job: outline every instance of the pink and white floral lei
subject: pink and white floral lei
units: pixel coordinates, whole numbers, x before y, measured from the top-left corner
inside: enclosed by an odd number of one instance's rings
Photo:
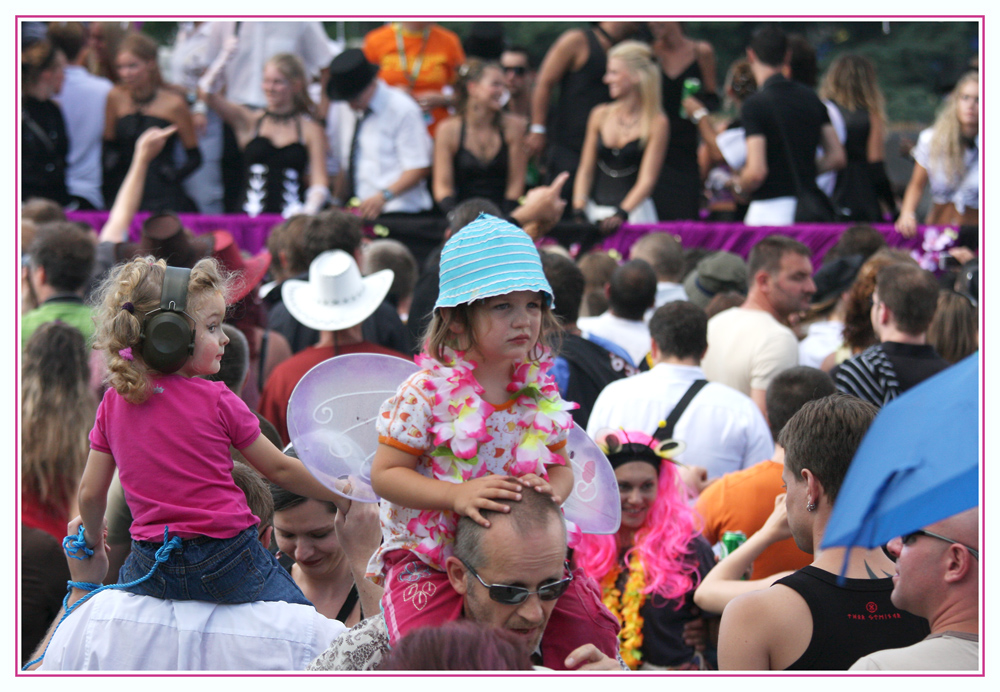
[[[496,409],[481,397],[483,390],[473,373],[478,363],[465,359],[465,353],[446,348],[443,353],[447,365],[425,354],[418,355],[415,360],[418,366],[430,373],[424,384],[433,394],[433,423],[431,429],[436,447],[431,453],[435,460],[435,470],[462,481],[469,480],[476,465],[479,445],[493,440],[486,429],[486,420]],[[516,477],[531,472],[547,478],[545,464],[564,463],[563,458],[547,449],[546,440],[557,430],[569,430],[574,425],[569,411],[578,407],[576,403],[564,401],[559,395],[558,388],[549,371],[555,363],[548,349],[544,349],[538,362],[526,360],[516,365],[507,389],[526,411],[517,424],[523,435],[514,452],[514,462],[509,472]]]

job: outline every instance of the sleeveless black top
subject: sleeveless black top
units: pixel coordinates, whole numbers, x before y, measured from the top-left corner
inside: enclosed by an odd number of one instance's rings
[[[838,586],[836,575],[810,565],[776,582],[791,588],[801,595],[809,606],[813,622],[813,635],[806,650],[799,659],[789,666],[787,670],[846,670],[861,657],[882,649],[906,647],[921,641],[930,631],[926,620],[895,608],[889,599],[893,588],[892,579],[846,579],[844,586]]]
[[[673,79],[661,70],[661,84],[662,104],[669,123],[669,139],[663,166],[652,195],[659,219],[697,219],[702,186],[697,161],[697,150],[699,139],[697,127],[692,121],[681,115],[681,105],[684,81],[693,78],[705,83],[699,63],[696,58],[680,75]],[[717,96],[702,91],[696,95],[710,110],[717,106]]]
[[[587,62],[577,71],[570,71],[565,74],[559,85],[559,99],[550,114],[548,129],[548,138],[552,143],[563,145],[577,153],[581,151],[586,131],[586,125],[591,109],[597,105],[610,101],[610,96],[607,85],[603,81],[607,61],[605,51],[597,39],[594,30],[586,32],[589,51]]]
[[[509,157],[502,126],[499,131],[501,144],[497,154],[489,161],[482,161],[464,147],[466,124],[463,117],[461,123],[459,147],[453,159],[453,166],[456,203],[475,197],[483,197],[502,207],[504,201],[507,181]]]
[[[847,160],[845,168],[838,172],[835,189],[831,198],[835,206],[845,218],[853,221],[878,222],[882,220],[875,183],[871,175],[867,155],[867,145],[871,127],[869,113],[863,110],[849,111],[835,103],[844,120],[846,135],[844,144]]]
[[[254,137],[246,146],[243,153],[245,168],[245,191],[243,209],[250,217],[262,214],[280,214],[290,206],[297,206],[303,202],[305,188],[303,183],[309,158],[307,149],[303,142],[301,122],[297,116],[295,120],[298,141],[278,148],[268,139],[259,135],[261,122],[269,115],[265,113],[258,119]]]
[[[171,210],[177,212],[197,212],[197,207],[184,191],[174,157],[178,136],[176,133],[170,136],[162,150],[149,165],[139,210],[149,211]],[[105,143],[104,181],[102,186],[105,200],[114,200],[132,161],[136,142],[141,134],[151,127],[169,127],[173,122],[139,112],[123,115],[117,122],[115,128],[115,140]]]
[[[620,149],[606,146],[598,132],[598,141],[597,162],[591,198],[597,205],[619,206],[636,181],[643,154],[639,139],[632,140]]]

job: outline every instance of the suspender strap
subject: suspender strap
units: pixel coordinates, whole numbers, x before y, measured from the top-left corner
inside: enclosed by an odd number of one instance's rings
[[[659,427],[652,435],[653,438],[659,441],[672,439],[675,426],[677,422],[688,406],[693,399],[708,382],[704,379],[694,381],[668,416],[663,427]]]

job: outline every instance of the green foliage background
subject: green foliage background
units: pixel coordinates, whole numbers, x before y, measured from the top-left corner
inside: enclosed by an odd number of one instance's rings
[[[909,21],[884,23],[876,21],[803,22],[782,22],[785,31],[802,33],[816,48],[821,74],[838,55],[845,52],[855,52],[864,55],[874,62],[887,103],[887,113],[891,123],[929,124],[941,99],[979,53],[979,23],[972,21]],[[695,21],[685,23],[685,31],[690,37],[709,41],[715,49],[718,68],[718,83],[722,84],[727,66],[743,54],[751,34],[758,24],[754,22],[728,22]],[[556,38],[568,28],[586,26],[587,22],[555,22],[526,20],[503,22],[507,43],[526,47],[537,65]],[[328,34],[334,38],[345,37],[349,45],[359,45],[366,32],[378,26],[381,22],[331,22],[323,22]],[[176,31],[175,22],[147,22],[142,29],[162,42],[169,42]],[[441,22],[462,37],[468,34],[472,22]]]

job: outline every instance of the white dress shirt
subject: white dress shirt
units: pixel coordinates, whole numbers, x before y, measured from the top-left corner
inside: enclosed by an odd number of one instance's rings
[[[82,66],[66,65],[65,78],[61,92],[55,99],[59,104],[65,121],[69,146],[67,158],[66,181],[69,193],[87,200],[98,209],[104,208],[102,189],[102,154],[106,99],[113,85],[108,79],[91,74]]]
[[[315,21],[241,21],[238,30],[238,45],[235,53],[225,69],[227,99],[233,102],[256,107],[265,107],[265,99],[262,86],[264,64],[277,53],[291,53],[303,60],[308,78],[317,77],[321,70],[327,68],[335,55],[321,22]],[[229,21],[210,22],[209,63],[222,51],[224,40],[235,33],[237,22]]]
[[[709,478],[717,478],[727,473],[746,468],[773,456],[774,446],[768,426],[757,405],[747,396],[725,385],[709,382],[694,398],[677,421],[673,438],[685,442],[686,448],[675,457],[679,462],[707,468]],[[610,383],[596,399],[586,430],[592,438],[603,428],[637,430],[652,435],[696,380],[706,379],[704,371],[698,366],[658,363],[650,371]]]
[[[379,79],[368,107],[371,112],[362,121],[358,135],[355,166],[356,180],[354,196],[362,200],[378,193],[398,180],[404,171],[431,167],[433,144],[421,111],[414,100],[402,90],[389,86]],[[342,170],[347,172],[355,126],[360,114],[352,110],[346,101],[338,101],[331,104],[327,120],[327,134],[330,145],[329,169],[332,176]],[[385,204],[382,213],[417,213],[431,209],[433,202],[424,178],[418,183],[401,193]]]
[[[40,670],[163,670],[264,670],[301,671],[347,629],[341,622],[326,618],[310,606],[280,602],[260,602],[232,605],[223,605],[197,601],[174,601],[110,590],[98,594],[78,607],[58,628],[52,638]]]
[[[609,310],[597,316],[581,318],[577,320],[577,325],[585,338],[595,335],[619,345],[629,354],[633,364],[637,367],[650,350],[651,340],[647,323],[642,320],[627,320],[614,315]]]

